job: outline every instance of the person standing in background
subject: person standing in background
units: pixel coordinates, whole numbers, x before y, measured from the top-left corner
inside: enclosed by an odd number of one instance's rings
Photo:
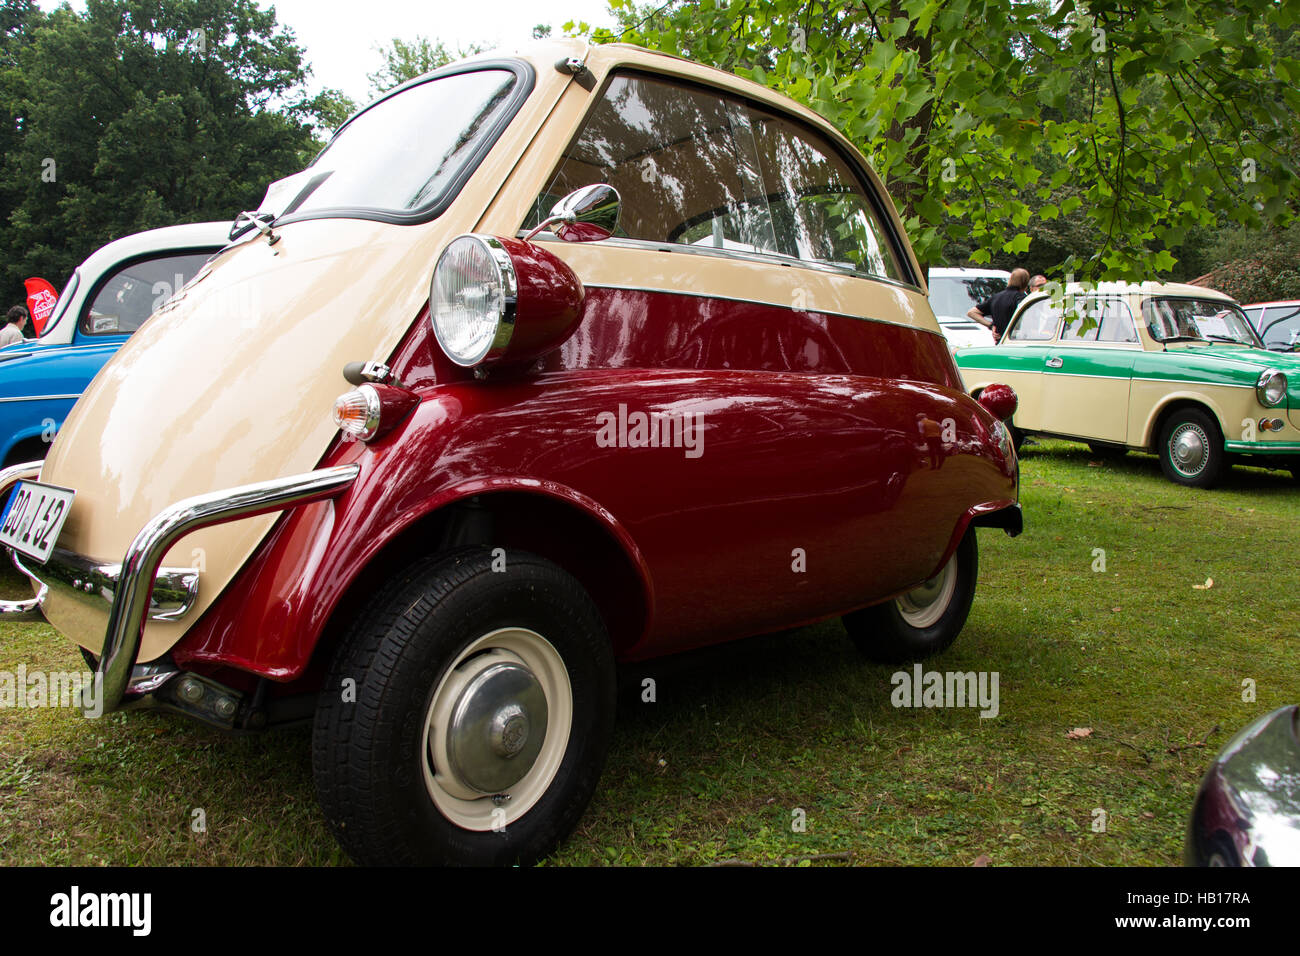
[[[969,310],[967,314],[969,318],[991,329],[996,340],[1000,341],[1007,328],[1014,310],[1026,295],[1030,277],[1025,268],[1015,268],[1010,275],[1007,288],[987,298]]]
[[[1048,280],[1046,276],[1041,274],[1036,274],[1030,279],[1029,290],[1031,294],[1040,290],[1047,284]]]
[[[25,339],[22,331],[28,320],[28,314],[26,308],[21,305],[16,305],[8,310],[4,327],[0,331],[0,348],[23,342]]]

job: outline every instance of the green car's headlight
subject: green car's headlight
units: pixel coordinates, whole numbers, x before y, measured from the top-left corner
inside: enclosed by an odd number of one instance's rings
[[[1266,407],[1274,407],[1279,405],[1285,400],[1287,392],[1287,378],[1282,372],[1270,369],[1263,372],[1257,381],[1256,390],[1259,402]]]

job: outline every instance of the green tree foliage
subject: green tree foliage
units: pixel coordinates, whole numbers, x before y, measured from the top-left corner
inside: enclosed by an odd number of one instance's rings
[[[1074,216],[1067,229],[1056,229],[1063,270],[1090,277],[1135,278],[1169,273],[1190,228],[1230,222],[1253,228],[1295,220],[1299,176],[1295,131],[1300,106],[1300,61],[1292,54],[1297,5],[1267,0],[1149,0],[1145,2],[1052,0],[681,0],[637,6],[632,0],[608,0],[621,32],[595,31],[595,40],[621,39],[722,67],[786,93],[827,117],[868,154],[898,203],[922,261],[941,261],[945,247],[965,249],[975,263],[1028,256],[1036,227]],[[1084,236],[1092,240],[1086,256],[1065,250]]]
[[[88,0],[84,14],[63,6],[46,15],[26,0],[0,0],[0,76],[3,164],[0,197],[0,256],[5,304],[21,300],[23,277],[40,274],[59,284],[90,251],[108,241],[143,229],[194,221],[231,219],[241,210],[256,207],[268,183],[299,169],[317,147],[312,127],[323,122],[333,91],[310,98],[303,88],[308,72],[291,32],[278,26],[273,12],[260,9],[254,0]]]
[[[437,69],[449,63],[475,55],[483,51],[484,47],[474,44],[459,48],[453,52],[441,41],[434,41],[422,36],[417,36],[410,42],[394,37],[389,45],[380,48],[383,65],[374,73],[368,74],[372,95],[377,96],[402,83]]]

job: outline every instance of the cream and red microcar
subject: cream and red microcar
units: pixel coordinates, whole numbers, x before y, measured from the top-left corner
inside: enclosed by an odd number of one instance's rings
[[[88,653],[103,676],[107,708],[148,700],[226,728],[253,729],[310,717],[320,805],[340,843],[362,863],[510,862],[543,856],[576,825],[598,781],[615,713],[615,666],[838,616],[867,655],[895,662],[942,651],[963,627],[977,585],[976,527],[1020,530],[1016,459],[1003,420],[1015,409],[1011,389],[986,388],[981,404],[967,395],[927,301],[923,275],[888,196],[856,150],[818,115],[760,86],[695,64],[630,47],[569,42],[458,63],[397,88],[354,116],[308,169],[276,185],[239,235],[125,345],[77,403],[45,463],[6,470],[2,541],[33,581],[34,599],[5,605],[9,614],[39,612]]]

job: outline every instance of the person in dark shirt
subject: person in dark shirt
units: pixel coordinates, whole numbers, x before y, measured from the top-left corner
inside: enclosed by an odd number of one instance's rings
[[[1007,288],[987,298],[969,310],[967,314],[969,318],[993,330],[995,339],[1000,341],[1007,328],[1013,313],[1020,302],[1026,295],[1030,277],[1025,268],[1015,268],[1010,275]]]

